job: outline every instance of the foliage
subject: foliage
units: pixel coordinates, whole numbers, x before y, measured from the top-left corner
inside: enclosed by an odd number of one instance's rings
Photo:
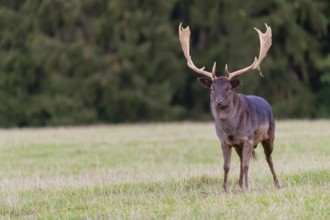
[[[249,65],[258,51],[257,35],[251,27],[255,26],[263,30],[263,23],[268,23],[273,29],[273,45],[261,68],[265,76],[261,79],[255,71],[242,76],[245,85],[238,91],[245,93],[261,95],[272,103],[276,117],[326,117],[330,115],[329,90],[329,39],[328,41],[330,3],[326,1],[297,0],[293,1],[258,1],[254,0],[240,1],[223,0],[219,1],[196,1],[174,0],[158,2],[147,0],[120,1],[88,0],[79,1],[51,0],[40,1],[27,0],[23,1],[0,1],[0,126],[33,126],[79,124],[107,122],[155,121],[165,120],[201,119],[209,116],[208,92],[202,90],[195,81],[196,74],[188,69],[178,42],[177,28],[180,21],[185,26],[189,24],[192,30],[192,54],[197,66],[205,66],[209,69],[215,59],[218,65],[217,72],[221,75],[224,64],[228,63],[231,71]]]

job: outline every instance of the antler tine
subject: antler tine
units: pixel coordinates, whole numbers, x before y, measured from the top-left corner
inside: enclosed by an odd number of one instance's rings
[[[214,62],[214,64],[212,68],[212,79],[216,79],[217,78],[216,75],[216,62]]]
[[[215,79],[216,79],[215,69],[216,67],[216,63],[214,63],[212,70],[212,72],[204,71],[205,67],[199,68],[196,67],[193,62],[190,55],[190,36],[191,32],[190,31],[189,26],[188,26],[185,28],[182,27],[182,23],[180,23],[179,28],[179,38],[184,55],[187,61],[187,64],[189,68],[196,72],[204,75],[209,77],[214,80]]]
[[[228,78],[230,74],[230,72],[228,70],[228,65],[226,63],[225,68],[225,72],[227,76]]]
[[[248,71],[254,69],[258,69],[260,72],[260,64],[267,54],[268,51],[272,44],[272,32],[270,27],[265,23],[266,28],[266,32],[264,33],[262,33],[259,29],[255,28],[254,28],[257,32],[259,37],[260,47],[259,55],[258,60],[255,56],[255,59],[253,63],[249,66],[243,69],[230,73],[227,68],[227,64],[225,70],[228,76],[226,77],[229,79],[244,73]]]

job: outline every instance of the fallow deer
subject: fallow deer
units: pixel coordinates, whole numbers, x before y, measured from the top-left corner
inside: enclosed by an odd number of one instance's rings
[[[274,183],[277,188],[280,188],[280,184],[276,175],[271,155],[274,149],[275,127],[275,122],[270,104],[262,98],[257,96],[238,94],[235,90],[238,86],[242,84],[240,80],[233,78],[251,70],[260,70],[260,63],[265,57],[272,43],[272,35],[271,28],[266,24],[266,32],[262,33],[259,29],[254,28],[258,33],[260,44],[260,48],[259,57],[254,59],[254,61],[250,66],[234,72],[229,72],[226,64],[225,71],[227,76],[216,76],[216,63],[213,64],[212,72],[206,71],[205,67],[197,68],[193,62],[190,55],[190,31],[189,26],[184,29],[180,23],[179,30],[179,38],[183,52],[189,68],[198,73],[208,77],[209,78],[198,78],[199,83],[204,87],[210,89],[210,102],[211,110],[215,123],[215,127],[217,135],[220,140],[224,159],[224,172],[223,191],[228,192],[227,183],[231,160],[231,151],[233,147],[240,158],[240,163],[239,186],[243,189],[243,177],[245,184],[245,189],[249,191],[248,175],[250,158],[254,156],[254,150],[261,141],[264,150],[265,156],[273,177]]]

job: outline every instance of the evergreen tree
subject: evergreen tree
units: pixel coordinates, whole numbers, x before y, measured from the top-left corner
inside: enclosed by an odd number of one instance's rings
[[[217,75],[224,75],[224,67],[227,62],[231,71],[250,65],[259,50],[258,36],[251,27],[259,27],[262,31],[265,22],[271,26],[273,31],[273,45],[261,66],[264,78],[259,77],[258,71],[252,71],[240,77],[245,83],[238,92],[261,95],[270,101],[277,117],[305,117],[330,116],[329,89],[330,79],[329,38],[330,2],[322,0],[270,1],[240,0],[202,1],[173,0],[165,1],[139,0],[126,1],[86,0],[79,1],[51,0],[0,1],[0,126],[35,126],[119,122],[179,120],[180,119],[210,119],[208,94],[196,82],[197,75],[188,68],[178,41],[178,24],[183,21],[183,26],[189,25],[192,31],[191,54],[197,66],[211,69],[213,62],[217,61]]]

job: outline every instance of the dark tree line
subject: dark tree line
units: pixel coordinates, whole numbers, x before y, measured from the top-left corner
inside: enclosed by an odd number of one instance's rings
[[[263,31],[265,22],[273,28],[273,45],[262,65],[263,79],[256,70],[240,77],[245,84],[237,91],[244,93],[260,95],[269,100],[272,105],[277,118],[310,118],[330,116],[330,41],[328,34],[330,30],[330,2],[325,0],[294,0],[290,1],[272,0],[238,0],[204,1],[170,0],[166,1],[136,0],[129,1],[115,0],[12,0],[0,2],[0,126],[39,126],[96,123],[107,123],[196,119],[210,119],[208,93],[196,83],[197,75],[188,69],[178,41],[177,31],[179,23],[190,26],[192,32],[191,53],[197,66],[205,66],[210,70],[213,62],[217,60],[217,74],[223,74],[224,67],[227,62],[231,71],[247,66],[258,53],[259,47],[257,35],[252,27],[257,27]]]

